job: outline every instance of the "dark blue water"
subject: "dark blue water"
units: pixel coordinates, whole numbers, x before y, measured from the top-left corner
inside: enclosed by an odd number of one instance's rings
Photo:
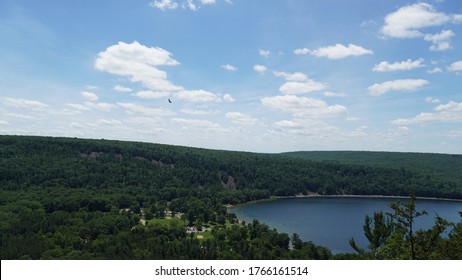
[[[375,211],[382,211],[391,212],[390,203],[399,200],[394,198],[355,198],[333,197],[311,197],[309,198],[298,198],[280,199],[243,205],[232,209],[239,219],[248,222],[256,219],[278,230],[289,234],[296,233],[305,241],[312,241],[317,245],[328,247],[334,253],[353,252],[349,244],[349,239],[353,237],[360,247],[366,247],[368,243],[363,233],[363,227],[365,215],[372,216]],[[417,211],[427,210],[428,215],[417,218],[416,223],[416,228],[429,229],[433,225],[436,214],[452,222],[458,222],[462,221],[457,211],[462,211],[462,202],[435,200],[418,200],[416,202]],[[404,202],[409,200],[400,199]]]

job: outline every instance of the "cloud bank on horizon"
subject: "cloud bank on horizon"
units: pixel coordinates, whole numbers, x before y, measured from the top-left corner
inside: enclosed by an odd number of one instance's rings
[[[64,1],[46,6],[31,2],[6,0],[0,4],[0,34],[5,42],[0,47],[0,134],[43,135],[134,140],[211,148],[265,152],[300,150],[372,150],[462,153],[462,61],[461,50],[462,2],[455,0],[438,0],[403,4],[398,0],[378,2],[373,10],[368,7],[369,1],[281,1],[193,0],[113,1],[110,6],[85,0],[78,7]]]

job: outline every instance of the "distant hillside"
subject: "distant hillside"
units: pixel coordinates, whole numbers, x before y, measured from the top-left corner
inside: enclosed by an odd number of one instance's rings
[[[359,152],[303,152],[278,155],[213,150],[137,142],[45,137],[0,136],[0,188],[6,190],[25,190],[34,186],[62,188],[102,190],[110,188],[140,188],[139,192],[144,194],[149,188],[151,195],[167,201],[193,191],[197,194],[205,190],[225,203],[237,203],[272,196],[289,196],[302,193],[342,194],[407,195],[412,191],[418,196],[455,198],[462,198],[462,177],[458,170],[462,170],[462,156],[426,154]]]
[[[350,164],[381,167],[403,169],[424,174],[431,174],[439,177],[443,179],[462,181],[462,155],[452,154],[418,153],[388,152],[349,151],[302,151],[296,152],[281,153],[283,155],[291,157],[311,160],[316,161],[337,163],[344,164]]]

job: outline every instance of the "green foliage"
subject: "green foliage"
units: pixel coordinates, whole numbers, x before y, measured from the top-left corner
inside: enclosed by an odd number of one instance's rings
[[[291,240],[287,234],[281,233],[255,221],[246,225],[237,225],[235,216],[227,214],[224,204],[235,204],[276,196],[290,196],[303,193],[407,195],[411,190],[422,196],[462,198],[461,184],[456,180],[444,180],[439,177],[430,177],[406,170],[385,167],[350,165],[326,162],[319,162],[276,155],[221,151],[134,142],[41,137],[0,136],[0,231],[1,237],[0,258],[5,259],[238,259],[328,259],[333,257],[328,249],[292,236],[293,249],[290,245]],[[201,241],[185,231],[185,226],[202,227],[213,224],[211,234]],[[454,227],[446,243],[438,241],[436,245],[457,248],[453,243],[460,239],[461,227]],[[383,247],[378,228],[370,227],[370,237],[378,251]],[[180,218],[164,219],[167,211],[184,214]],[[457,251],[447,249],[447,256],[459,256]],[[439,231],[436,227],[433,232],[421,233],[432,237]],[[416,247],[415,254],[420,254],[420,248]],[[429,239],[428,246],[435,243]],[[413,238],[420,238],[420,232]],[[145,220],[147,225],[140,224]]]
[[[374,213],[374,221],[367,216],[364,225],[364,232],[370,243],[368,247],[368,251],[357,246],[352,238],[350,244],[354,250],[358,252],[359,258],[374,259],[462,259],[462,223],[453,224],[438,216],[435,218],[435,222],[431,229],[425,230],[422,229],[415,231],[414,227],[416,218],[426,214],[425,210],[421,212],[416,211],[415,197],[412,194],[409,203],[397,202],[390,205],[393,211],[384,215],[382,212]],[[445,238],[442,234],[451,227],[453,228]]]
[[[451,182],[460,186],[462,182],[462,155],[456,154],[415,153],[391,152],[347,151],[308,151],[304,152],[295,152],[283,153],[284,156],[306,159],[316,161],[365,166],[391,168],[399,170],[404,170],[419,174],[433,179]]]

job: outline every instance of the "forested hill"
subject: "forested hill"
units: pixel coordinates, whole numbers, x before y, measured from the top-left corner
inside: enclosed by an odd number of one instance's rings
[[[326,162],[345,164],[352,164],[370,166],[405,169],[422,174],[431,174],[434,176],[439,176],[442,180],[446,179],[462,181],[462,154],[447,154],[425,153],[384,152],[356,151],[301,151],[299,152],[289,152],[281,154],[291,157]]]
[[[136,188],[140,194],[147,193],[159,199],[168,200],[191,193],[200,197],[204,193],[214,193],[222,203],[236,203],[272,196],[288,196],[302,193],[315,192],[320,194],[409,195],[412,191],[416,196],[455,198],[462,198],[462,177],[456,170],[461,170],[461,156],[424,154],[378,153],[351,153],[346,152],[318,153],[298,153],[291,156],[310,156],[311,160],[274,155],[212,150],[137,142],[22,136],[0,136],[0,174],[1,190],[26,190],[31,187],[103,190],[119,188],[126,192],[131,192]],[[419,160],[411,160],[414,155]],[[373,161],[382,163],[373,165]]]
[[[135,142],[23,136],[0,136],[0,259],[306,259],[328,259],[333,257],[328,249],[302,240],[295,234],[290,238],[287,233],[280,233],[256,221],[246,224],[236,224],[236,217],[226,211],[224,204],[233,204],[275,196],[290,196],[302,193],[343,194],[410,195],[462,199],[462,181],[456,177],[448,178],[415,172],[408,169],[363,165],[344,164],[295,158],[286,156],[211,150]],[[197,230],[206,228],[198,235]]]

